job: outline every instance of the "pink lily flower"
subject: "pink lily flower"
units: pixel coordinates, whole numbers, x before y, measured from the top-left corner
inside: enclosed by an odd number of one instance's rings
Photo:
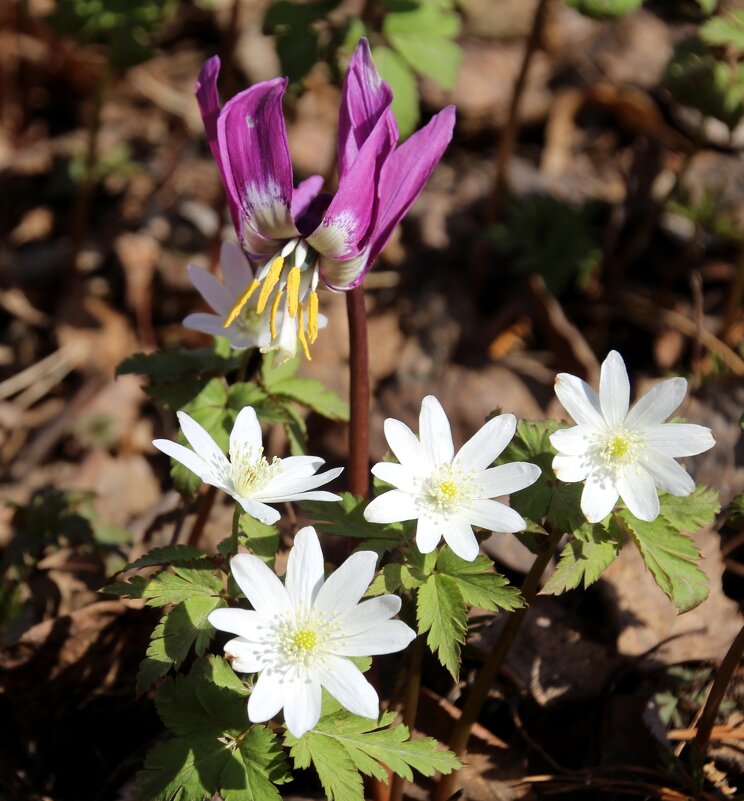
[[[255,278],[237,300],[224,325],[231,325],[255,291],[260,291],[255,311],[260,314],[269,306],[273,322],[283,302],[284,313],[272,346],[289,355],[295,353],[298,339],[309,359],[308,345],[317,337],[318,302],[316,290],[320,279],[332,290],[347,291],[358,286],[423,188],[452,137],[455,115],[454,106],[447,107],[399,147],[397,123],[391,110],[392,92],[374,67],[367,39],[361,39],[351,60],[344,82],[338,129],[338,188],[334,195],[321,194],[322,176],[312,176],[295,187],[282,107],[287,80],[282,78],[261,82],[236,95],[221,108],[217,88],[220,61],[215,55],[202,66],[195,90],[210,147],[220,172],[238,238],[248,257],[258,265]]]

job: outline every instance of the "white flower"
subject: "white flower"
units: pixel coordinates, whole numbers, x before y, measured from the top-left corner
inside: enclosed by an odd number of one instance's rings
[[[239,298],[253,282],[254,273],[248,260],[240,248],[232,242],[223,242],[220,255],[220,264],[224,279],[223,284],[209,271],[194,265],[189,265],[187,269],[192,283],[215,313],[202,312],[189,314],[182,322],[185,327],[214,336],[223,336],[229,339],[233,348],[242,349],[256,347],[264,351],[278,349],[285,358],[293,356],[296,350],[297,332],[297,321],[288,317],[281,303],[274,306],[273,297],[265,304],[271,306],[272,314],[258,314],[259,293],[254,293],[242,308],[240,313],[230,325],[225,328],[224,323]],[[324,328],[328,318],[318,313],[317,328]],[[293,328],[294,335],[286,332]]]
[[[254,408],[247,406],[239,412],[230,435],[228,460],[220,448],[204,428],[183,411],[177,414],[183,433],[193,450],[169,440],[159,439],[153,442],[155,447],[178,461],[208,484],[223,490],[234,498],[248,514],[266,524],[272,524],[279,519],[280,513],[266,504],[298,500],[339,501],[340,497],[327,491],[313,491],[318,487],[334,479],[342,472],[342,468],[336,468],[314,475],[325,460],[312,456],[296,456],[280,459],[276,457],[270,463],[263,454],[262,433]]]
[[[612,350],[602,364],[598,394],[585,382],[573,375],[562,373],[556,377],[555,391],[561,403],[578,425],[555,432],[549,439],[558,452],[553,461],[553,469],[560,480],[567,482],[585,481],[581,502],[581,509],[591,523],[599,522],[612,511],[620,496],[632,514],[645,521],[652,521],[658,516],[660,508],[657,488],[677,496],[690,495],[695,489],[694,481],[673,458],[700,454],[716,444],[710,429],[695,424],[667,424],[663,423],[681,403],[686,393],[687,383],[684,378],[673,378],[656,385],[629,410],[630,387],[626,367],[619,353]]]
[[[374,475],[397,488],[374,499],[365,510],[365,518],[371,522],[384,523],[417,519],[416,543],[422,554],[433,551],[442,536],[453,551],[462,558],[471,561],[477,556],[479,547],[471,526],[511,533],[524,529],[527,523],[517,512],[491,498],[515,492],[535,483],[541,471],[535,464],[517,462],[486,469],[501,453],[514,435],[516,424],[515,415],[505,414],[491,418],[455,455],[449,422],[438,400],[428,395],[422,402],[419,424],[420,441],[402,421],[387,419],[383,427],[390,448],[401,464],[380,462],[371,469]]]
[[[232,658],[233,669],[243,673],[261,672],[248,701],[248,716],[253,723],[272,719],[283,707],[286,726],[296,738],[316,726],[321,714],[321,687],[325,688],[340,704],[352,713],[370,718],[378,718],[379,700],[375,690],[349,657],[391,653],[404,649],[417,635],[402,621],[389,619],[400,610],[401,602],[397,596],[386,595],[359,602],[374,577],[377,554],[367,551],[353,553],[325,582],[323,556],[315,529],[307,526],[297,533],[288,561],[284,586],[272,571],[256,556],[241,553],[231,559],[233,577],[253,607],[251,611],[240,609],[218,609],[209,614],[209,621],[215,628],[237,635],[225,645],[225,653]]]

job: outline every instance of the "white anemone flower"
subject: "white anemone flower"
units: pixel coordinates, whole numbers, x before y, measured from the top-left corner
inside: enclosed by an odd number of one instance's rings
[[[681,377],[665,380],[654,387],[629,410],[630,386],[625,364],[619,352],[611,351],[602,364],[598,394],[585,382],[573,375],[562,373],[556,377],[555,391],[561,403],[578,425],[551,434],[551,442],[558,452],[553,461],[553,469],[560,480],[567,482],[585,481],[580,507],[590,523],[600,522],[611,512],[620,496],[633,516],[651,522],[659,515],[660,505],[657,488],[676,496],[685,496],[694,492],[695,482],[675,458],[696,455],[714,447],[715,441],[710,430],[700,425],[664,422],[680,405],[686,393],[687,381]]]
[[[153,441],[153,445],[188,468],[205,482],[226,492],[240,504],[245,512],[263,523],[272,524],[279,519],[280,513],[267,504],[301,500],[338,501],[341,497],[326,491],[317,491],[316,488],[333,480],[342,472],[342,468],[335,468],[316,475],[324,460],[313,456],[294,456],[282,459],[275,457],[270,463],[264,455],[261,429],[255,410],[248,405],[240,411],[235,421],[229,440],[229,460],[204,428],[183,411],[177,414],[182,431],[193,450],[170,440],[158,439]]]
[[[417,519],[416,544],[422,553],[432,552],[442,537],[454,552],[463,559],[473,561],[480,549],[471,526],[499,532],[512,533],[526,528],[526,522],[516,511],[492,498],[521,490],[535,482],[542,471],[535,464],[516,462],[489,468],[514,436],[517,419],[511,414],[498,415],[490,420],[455,454],[450,426],[443,408],[434,396],[426,396],[422,403],[419,421],[420,440],[402,421],[386,419],[384,428],[389,447],[400,463],[380,462],[373,467],[372,474],[397,488],[375,498],[365,510],[365,519],[378,524]]]
[[[258,314],[259,293],[255,293],[246,303],[235,320],[225,327],[225,322],[236,304],[238,298],[245,293],[245,287],[251,284],[254,278],[254,273],[248,260],[238,245],[228,241],[221,245],[220,262],[224,283],[220,282],[215,275],[197,265],[189,265],[187,269],[191,282],[212,309],[214,313],[200,312],[189,314],[183,321],[183,325],[187,328],[211,335],[227,337],[234,349],[258,348],[264,351],[278,349],[282,357],[287,358],[293,356],[296,350],[296,321],[288,318],[280,304],[275,304],[271,300],[272,314]],[[295,331],[294,337],[279,338],[272,347],[272,341],[278,333],[294,326]],[[317,328],[325,328],[328,319],[319,313],[317,323]]]
[[[400,610],[401,599],[394,595],[385,595],[360,602],[375,574],[376,553],[367,551],[355,552],[324,582],[324,560],[316,532],[311,526],[298,531],[289,556],[284,585],[265,563],[254,555],[238,554],[230,562],[233,576],[254,609],[217,609],[209,614],[209,622],[217,629],[237,635],[224,646],[237,673],[260,673],[248,701],[248,717],[253,723],[272,719],[283,708],[287,728],[298,739],[317,724],[321,713],[321,688],[325,688],[344,708],[357,715],[376,719],[379,714],[379,701],[376,691],[349,657],[392,653],[404,649],[417,635],[402,621],[390,619]]]

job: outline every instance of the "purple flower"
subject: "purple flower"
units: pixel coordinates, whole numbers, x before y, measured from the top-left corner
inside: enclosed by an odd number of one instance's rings
[[[237,235],[247,255],[258,265],[256,277],[236,303],[225,325],[232,323],[253,293],[260,289],[256,310],[259,314],[268,306],[274,316],[283,302],[285,310],[275,346],[285,353],[295,353],[298,338],[309,359],[308,346],[317,337],[317,287],[320,277],[330,289],[345,291],[357,286],[388,241],[394,229],[414,202],[451,139],[455,115],[453,106],[447,107],[398,148],[398,127],[391,109],[392,92],[374,67],[367,40],[361,39],[351,60],[344,82],[338,129],[338,189],[334,195],[321,194],[322,176],[312,176],[295,187],[282,109],[286,78],[261,82],[233,97],[221,110],[216,86],[220,63],[216,56],[204,63],[196,85],[196,94],[211,150],[221,175]]]

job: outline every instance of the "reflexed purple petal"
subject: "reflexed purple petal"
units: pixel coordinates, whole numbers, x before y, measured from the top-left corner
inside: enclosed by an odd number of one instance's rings
[[[240,199],[242,225],[238,234],[249,253],[259,258],[276,252],[280,241],[298,235],[291,213],[293,190],[293,179],[282,107],[282,98],[287,84],[284,78],[257,84],[236,96],[226,104],[218,120],[218,139],[225,166],[225,178],[228,189]]]
[[[440,112],[422,129],[413,135],[396,150],[383,166],[380,187],[380,213],[370,242],[371,250],[368,266],[372,264],[387,243],[395,228],[413,204],[451,140],[455,119],[455,106],[449,106]]]
[[[393,145],[390,139],[387,118],[392,114],[388,110],[378,122],[373,131],[363,144],[356,159],[340,180],[338,190],[331,202],[321,224],[306,240],[321,254],[339,259],[354,257],[359,254],[378,210],[377,191],[383,165],[390,156]]]
[[[204,63],[199,73],[195,87],[195,94],[202,118],[208,143],[213,157],[218,168],[225,189],[233,223],[238,231],[239,228],[239,199],[226,180],[223,161],[218,140],[218,119],[220,112],[220,103],[217,82],[220,70],[220,60],[218,56],[213,56]]]
[[[314,175],[301,182],[293,191],[291,205],[291,212],[294,219],[296,220],[306,212],[321,190],[323,183],[323,177],[319,175]]]
[[[392,102],[392,90],[381,78],[372,60],[367,39],[361,38],[350,62],[344,81],[342,101],[339,113],[338,138],[338,157],[339,175],[342,179],[347,170],[354,162],[363,144],[371,134],[383,113],[389,108]],[[397,128],[394,139],[397,143]]]

